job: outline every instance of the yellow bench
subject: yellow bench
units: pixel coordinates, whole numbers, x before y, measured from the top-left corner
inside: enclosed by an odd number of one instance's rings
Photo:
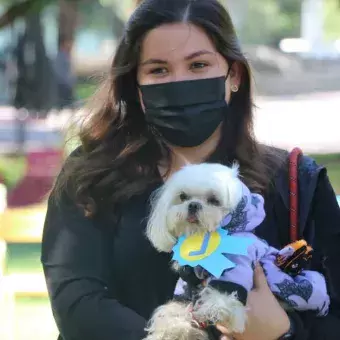
[[[40,204],[27,207],[19,208],[11,208],[7,209],[2,213],[0,213],[0,238],[5,240],[8,243],[40,243],[42,239],[42,233],[44,221],[46,213],[46,204]]]
[[[1,284],[1,279],[4,275],[5,265],[6,265],[6,261],[7,245],[5,241],[0,239],[0,286]]]
[[[47,297],[47,290],[45,280],[42,271],[40,273],[6,274],[6,269],[7,258],[6,260],[7,249],[13,244],[26,244],[41,243],[43,226],[46,212],[46,204],[19,208],[5,209],[0,215],[0,272],[0,302],[0,339],[14,340],[16,297]]]
[[[22,208],[14,208],[6,209],[0,216],[0,239],[4,240],[9,247],[11,243],[21,244],[34,243],[41,243],[43,226],[46,213],[46,204],[41,204]],[[5,275],[6,286],[14,296],[47,296],[47,291],[44,278],[42,272],[37,274],[17,274]]]

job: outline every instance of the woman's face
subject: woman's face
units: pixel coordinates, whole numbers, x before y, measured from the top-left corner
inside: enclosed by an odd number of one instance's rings
[[[203,29],[191,24],[183,23],[178,23],[174,24],[166,24],[150,31],[146,36],[142,44],[140,59],[137,76],[139,85],[145,85],[170,82],[210,78],[225,76],[228,74],[229,65],[222,55],[218,53],[213,43]],[[232,69],[226,82],[226,101],[229,101],[231,93],[231,85],[235,85],[239,86],[240,81],[239,66],[234,62]]]

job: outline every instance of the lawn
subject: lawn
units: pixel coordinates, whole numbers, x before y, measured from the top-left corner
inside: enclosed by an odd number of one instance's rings
[[[312,155],[312,156],[317,162],[317,163],[325,165],[327,169],[328,173],[328,175],[336,193],[340,195],[340,154],[328,154],[324,155]]]
[[[0,180],[2,177],[7,186],[11,188],[12,187],[24,176],[26,169],[26,162],[24,157],[1,157],[0,155]]]
[[[11,313],[11,308],[6,308],[6,315],[4,316],[6,321],[5,327],[0,327],[0,339],[5,340],[56,340],[58,332],[52,314],[49,301],[47,297],[37,297],[21,296],[16,298],[14,308]],[[8,258],[7,265],[5,269],[6,274],[42,274],[40,262],[40,244],[8,244],[8,250],[7,254]],[[8,329],[12,329],[12,334],[5,333]]]
[[[7,339],[10,340],[56,340],[58,335],[57,331],[49,304],[48,298],[39,298],[19,297],[16,302],[15,314],[13,329],[15,330],[14,339]],[[3,340],[7,340],[6,338],[2,338]]]
[[[79,83],[77,86],[76,90],[76,94],[77,100],[82,101],[84,101],[91,97],[94,94],[98,87],[98,85],[92,82],[87,82],[85,83]]]

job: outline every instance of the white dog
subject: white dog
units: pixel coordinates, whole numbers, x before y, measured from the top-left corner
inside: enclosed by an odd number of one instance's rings
[[[238,165],[230,167],[217,164],[204,163],[199,165],[190,165],[183,168],[172,176],[159,190],[153,198],[153,206],[147,228],[147,236],[155,248],[161,252],[172,252],[180,237],[214,232],[219,229],[225,230],[234,237],[246,238],[251,241],[247,251],[248,255],[241,256],[229,253],[225,256],[236,265],[224,271],[220,277],[215,277],[199,266],[193,269],[194,274],[205,283],[198,285],[191,292],[191,301],[172,301],[158,308],[149,322],[147,340],[209,340],[205,325],[210,324],[220,324],[226,327],[232,332],[240,333],[244,332],[247,316],[246,301],[248,292],[253,288],[253,270],[256,263],[261,261],[270,287],[275,294],[291,306],[299,310],[314,309],[320,316],[327,313],[329,302],[325,281],[320,273],[305,270],[299,275],[293,277],[281,271],[274,263],[279,252],[255,236],[253,231],[265,218],[263,197],[250,192],[238,176]],[[180,291],[184,283],[180,279],[177,290]],[[180,270],[178,262],[173,268]]]

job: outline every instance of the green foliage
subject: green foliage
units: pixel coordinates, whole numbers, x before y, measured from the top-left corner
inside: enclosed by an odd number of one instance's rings
[[[23,157],[10,157],[0,156],[0,178],[2,177],[5,183],[9,188],[13,188],[22,178],[25,174],[26,170],[26,159]]]
[[[0,18],[0,29],[4,28],[12,24],[16,20],[21,17],[24,17],[33,12],[38,12],[56,0],[26,0],[24,1],[19,1],[13,2],[9,5],[5,6],[3,13],[1,13]]]
[[[327,0],[324,10],[324,22],[325,36],[324,36],[326,40],[333,40],[340,39],[340,0]]]
[[[285,31],[290,35],[289,28],[293,26],[291,18],[287,15],[284,15],[281,10],[278,2],[271,0],[262,0],[260,6],[258,0],[249,0],[249,4],[247,16],[243,27],[240,32],[241,39],[244,43],[259,44],[275,44],[279,36]]]
[[[302,0],[262,0],[260,6],[258,0],[248,0],[249,6],[247,19],[241,33],[241,38],[245,43],[258,44],[267,44],[276,46],[282,38],[291,37],[299,37],[300,33],[300,22],[301,4]]]
[[[243,11],[247,11],[243,27],[239,28],[239,35],[242,42],[249,44],[267,44],[277,46],[278,42],[285,37],[300,37],[301,5],[304,0],[242,0],[246,2]],[[134,7],[135,0],[67,0],[70,1],[80,1],[79,9],[84,19],[87,28],[97,29],[101,32],[109,27],[119,34],[122,28],[114,24],[118,21],[126,21]],[[340,35],[340,0],[323,0],[325,11],[325,36],[326,40],[332,40],[339,39]],[[35,2],[34,8],[39,9],[51,3],[57,3],[59,0],[0,0],[0,5],[3,4],[7,9],[14,6],[19,3]],[[221,0],[225,4],[227,0]]]
[[[87,100],[87,99],[93,95],[97,87],[97,84],[93,83],[78,83],[76,89],[77,99],[81,101]]]
[[[123,0],[125,1],[117,0],[100,0],[100,3],[105,7],[110,8],[114,11],[115,11],[118,17],[125,21],[126,19],[127,21],[128,17],[135,6],[135,0]]]
[[[246,19],[243,26],[238,32],[243,43],[252,44],[267,44],[276,46],[281,39],[289,37],[300,37],[301,15],[301,7],[303,0],[261,0],[261,3],[257,0],[248,0],[248,9]],[[340,39],[340,0],[323,0],[325,15],[324,19],[325,37],[328,40]]]

